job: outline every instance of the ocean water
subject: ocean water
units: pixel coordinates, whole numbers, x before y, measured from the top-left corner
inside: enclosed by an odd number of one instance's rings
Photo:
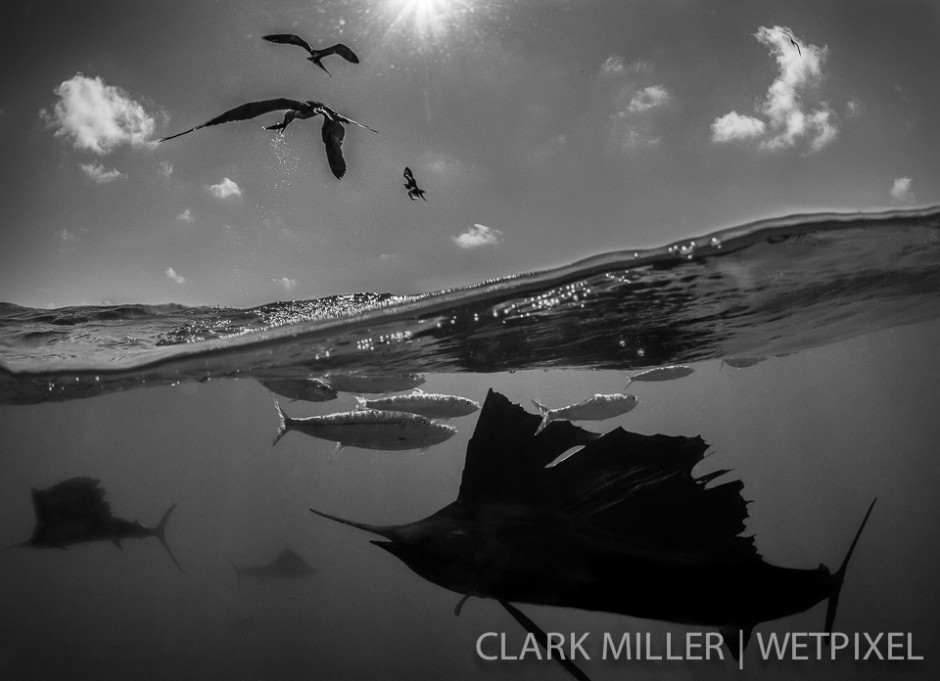
[[[423,373],[425,390],[483,400],[491,388],[535,414],[532,399],[557,408],[599,393],[635,393],[640,404],[622,417],[578,424],[599,434],[619,427],[641,434],[702,436],[710,449],[696,473],[728,468],[749,502],[746,530],[767,562],[797,568],[838,567],[872,498],[879,499],[853,556],[839,606],[836,631],[885,637],[868,659],[764,659],[754,638],[740,665],[732,660],[600,660],[598,643],[605,633],[649,635],[660,654],[667,638],[713,629],[576,609],[516,604],[545,631],[588,634],[590,660],[577,660],[589,678],[935,679],[940,651],[940,494],[940,209],[881,213],[796,215],[738,227],[656,249],[603,254],[568,266],[420,296],[358,293],[313,301],[278,302],[248,310],[129,305],[38,310],[0,303],[0,547],[27,540],[36,521],[30,492],[79,475],[101,480],[114,515],[152,525],[177,502],[166,538],[186,572],[179,572],[155,538],[81,544],[62,550],[17,548],[0,553],[0,679],[570,679],[554,660],[482,660],[476,649],[481,634],[505,634],[509,654],[518,655],[526,633],[494,600],[473,598],[454,616],[459,595],[433,584],[370,543],[371,535],[308,513],[310,507],[367,524],[400,524],[422,519],[455,500],[478,414],[451,420],[458,434],[426,451],[334,450],[334,443],[291,432],[274,448],[278,419],[271,394],[258,379],[349,373]],[[269,563],[288,547],[317,570],[307,578],[252,580],[231,568]],[[803,613],[758,625],[754,634],[823,632],[825,602]],[[353,410],[356,396],[341,392],[336,400],[316,403],[279,399],[293,417]],[[688,364],[695,372],[673,381],[630,383],[627,377],[643,368]],[[887,660],[886,636],[903,634],[905,659]],[[643,581],[624,573],[622,588],[644,590]]]

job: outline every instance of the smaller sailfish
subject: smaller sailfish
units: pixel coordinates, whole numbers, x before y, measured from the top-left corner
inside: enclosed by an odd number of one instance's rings
[[[311,566],[298,554],[289,548],[285,548],[273,562],[261,565],[238,568],[231,559],[226,558],[236,572],[239,582],[243,576],[255,579],[262,583],[269,579],[296,579],[308,577],[317,571]]]
[[[166,525],[176,504],[169,507],[157,525],[153,528],[142,525],[139,521],[130,521],[112,516],[110,505],[105,498],[105,490],[99,486],[100,480],[87,477],[74,477],[42,490],[32,489],[32,497],[36,519],[36,524],[30,539],[6,548],[24,547],[29,548],[55,548],[66,549],[68,545],[96,541],[110,541],[120,548],[122,539],[155,537],[160,541],[176,566],[183,570],[166,541],[165,534]]]

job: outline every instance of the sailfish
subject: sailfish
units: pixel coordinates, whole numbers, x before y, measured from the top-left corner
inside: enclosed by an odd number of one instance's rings
[[[110,505],[105,498],[105,490],[99,486],[100,480],[87,477],[74,477],[45,489],[32,489],[32,498],[37,524],[28,540],[8,547],[4,550],[20,547],[31,548],[55,548],[66,549],[69,545],[94,541],[110,541],[120,548],[123,539],[157,537],[178,569],[183,570],[166,541],[165,532],[168,520],[177,504],[171,505],[165,512],[156,527],[147,527],[136,521],[130,521],[112,516]]]
[[[423,520],[403,525],[381,526],[352,521],[310,508],[317,515],[379,535],[372,543],[397,557],[421,577],[463,596],[455,612],[470,597],[495,599],[545,647],[546,634],[513,603],[568,607],[719,629],[732,657],[738,658],[756,625],[803,611],[827,599],[826,630],[831,632],[847,565],[875,502],[871,504],[839,569],[799,569],[768,564],[757,552],[753,536],[742,536],[747,515],[741,480],[717,481],[730,472],[723,469],[697,476],[691,470],[703,459],[708,446],[701,437],[631,434],[620,427],[601,435],[558,420],[536,435],[542,419],[490,390],[469,444],[457,500]],[[576,678],[587,678],[569,659],[562,662]],[[576,454],[556,461],[572,447],[583,447]]]

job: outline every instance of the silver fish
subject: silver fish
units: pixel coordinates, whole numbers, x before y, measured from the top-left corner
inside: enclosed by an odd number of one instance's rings
[[[293,399],[314,402],[321,402],[336,399],[338,395],[336,389],[321,379],[311,377],[298,379],[281,378],[259,379],[260,383],[269,390],[279,395]]]
[[[406,412],[432,418],[448,419],[468,415],[480,409],[480,403],[460,396],[430,393],[426,393],[419,389],[415,389],[412,393],[374,399],[368,399],[360,396],[356,398],[360,408]]]
[[[672,365],[668,366],[657,367],[643,371],[628,377],[628,386],[631,382],[638,381],[645,381],[647,382],[671,380],[687,376],[694,372],[694,368],[684,365]]]
[[[285,413],[279,404],[275,401],[280,420],[278,431],[274,440],[275,445],[289,430],[297,430],[311,436],[337,442],[337,450],[351,446],[368,449],[385,450],[425,449],[448,439],[456,433],[456,428],[448,425],[436,423],[425,417],[401,412],[374,410],[358,410],[304,418],[292,418]]]
[[[370,374],[354,372],[356,373],[346,373],[328,374],[323,377],[332,387],[338,391],[357,393],[385,393],[396,392],[413,388],[425,383],[425,377],[421,374]]]
[[[638,398],[634,395],[617,394],[596,394],[592,397],[571,405],[556,409],[550,409],[544,405],[534,400],[532,400],[542,416],[542,420],[535,432],[537,436],[552,420],[602,420],[625,414],[634,408],[638,403]]]

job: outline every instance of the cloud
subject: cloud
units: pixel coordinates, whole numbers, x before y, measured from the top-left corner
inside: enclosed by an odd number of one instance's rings
[[[847,101],[846,106],[847,116],[857,116],[861,114],[861,103],[856,99],[852,99]]]
[[[185,283],[186,279],[182,276],[177,273],[172,267],[168,267],[165,273],[166,277],[172,281],[177,284],[181,284]]]
[[[212,185],[208,188],[215,198],[224,199],[230,197],[238,197],[242,195],[242,191],[235,182],[226,177],[218,184]]]
[[[272,283],[273,282],[283,287],[287,291],[291,291],[296,287],[297,283],[295,279],[286,277],[280,277],[282,278],[272,279]]]
[[[726,142],[734,140],[744,140],[763,136],[767,127],[763,121],[752,116],[740,115],[735,110],[713,121],[712,127],[713,142]]]
[[[111,182],[119,178],[124,177],[122,173],[116,169],[106,170],[102,164],[80,164],[81,170],[90,178],[98,184],[103,184]]]
[[[838,131],[832,111],[824,101],[817,102],[815,108],[808,110],[803,98],[822,81],[822,67],[828,55],[828,48],[802,43],[788,27],[775,26],[771,28],[760,27],[754,35],[760,43],[768,47],[771,55],[775,57],[779,73],[768,89],[764,99],[756,108],[761,118],[731,112],[716,119],[711,126],[713,143],[737,141],[757,141],[760,149],[775,150],[793,147],[800,141],[807,141],[811,151],[818,151],[837,138]],[[800,50],[791,44],[789,35],[794,35],[794,40],[800,43]]]
[[[71,232],[67,229],[63,229],[57,233],[60,240],[67,243],[72,243],[76,242],[78,238],[75,234]]]
[[[616,55],[610,55],[601,65],[600,70],[603,75],[614,75],[622,73],[624,70],[623,58]]]
[[[451,237],[456,244],[461,248],[468,249],[489,245],[495,245],[502,242],[502,231],[491,228],[481,224],[474,224],[468,231],[456,236]]]
[[[188,207],[175,217],[175,220],[190,223],[194,221],[195,219],[190,209]]]
[[[157,164],[158,172],[168,178],[173,174],[174,168],[171,162],[166,161],[162,161]]]
[[[104,84],[100,76],[91,78],[78,73],[72,78],[61,83],[54,91],[58,98],[51,111],[40,109],[40,117],[55,128],[55,136],[69,139],[75,148],[104,155],[123,144],[139,147],[152,148],[156,143],[152,138],[155,120],[121,88]]]
[[[896,201],[906,203],[913,202],[915,198],[912,188],[912,179],[908,177],[901,177],[894,180],[890,193],[891,197]]]
[[[637,92],[632,98],[627,110],[632,113],[642,112],[665,105],[670,101],[671,96],[667,90],[661,85],[651,85]]]

